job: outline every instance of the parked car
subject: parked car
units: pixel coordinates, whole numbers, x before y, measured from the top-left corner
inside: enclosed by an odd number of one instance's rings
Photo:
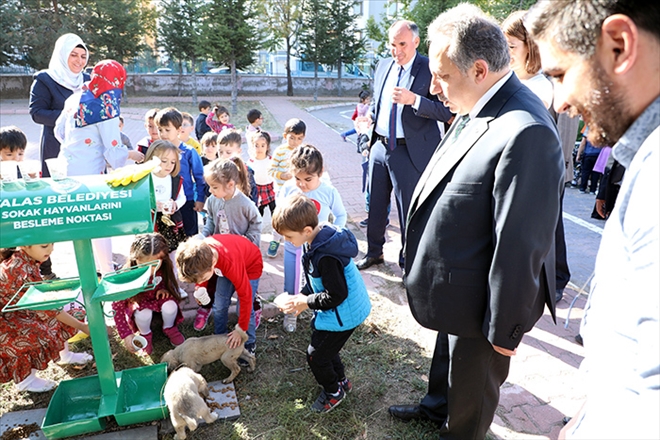
[[[231,70],[230,67],[219,67],[215,68],[209,69],[209,73],[214,74],[231,74]],[[249,73],[241,69],[236,69],[236,73],[239,74],[247,74]]]
[[[155,74],[172,74],[174,73],[172,69],[170,68],[158,68],[152,73]]]

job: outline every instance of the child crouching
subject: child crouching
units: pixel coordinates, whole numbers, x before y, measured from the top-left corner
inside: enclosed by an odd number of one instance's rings
[[[136,328],[148,344],[141,349],[147,354],[151,354],[153,350],[151,324],[153,312],[161,312],[163,324],[163,332],[173,345],[177,346],[183,343],[185,339],[176,326],[184,320],[178,304],[181,299],[178,284],[171,261],[168,255],[168,242],[161,234],[155,233],[137,235],[131,246],[128,267],[144,264],[154,261],[160,261],[155,270],[153,282],[156,286],[153,290],[143,292],[131,298],[113,303],[112,307],[115,312],[114,318],[117,330],[127,350],[131,352],[138,351],[132,346]]]
[[[276,209],[272,220],[273,228],[295,246],[305,245],[303,268],[308,281],[301,291],[302,295],[292,295],[283,306],[283,312],[299,314],[309,308],[315,310],[311,324],[313,331],[307,354],[307,361],[317,382],[322,386],[323,390],[310,409],[316,412],[329,412],[342,401],[352,387],[346,376],[339,352],[354,331],[370,313],[371,303],[363,280],[353,260],[358,253],[357,241],[349,230],[329,224],[319,224],[316,205],[308,198],[300,193],[287,198]]]

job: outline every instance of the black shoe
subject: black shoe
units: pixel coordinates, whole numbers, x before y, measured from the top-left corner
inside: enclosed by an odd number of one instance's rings
[[[363,270],[368,268],[374,265],[384,263],[384,258],[382,254],[381,256],[377,257],[365,257],[357,262],[356,261],[356,265],[359,270]]]
[[[389,412],[391,416],[402,421],[407,422],[414,420],[429,420],[429,418],[426,414],[422,412],[419,405],[395,405],[389,407]]]
[[[363,220],[359,222],[359,226],[361,227],[365,227],[365,229],[368,225],[368,218],[367,218],[363,219]]]
[[[583,346],[583,339],[580,334],[577,334],[574,338],[577,343],[581,346]]]
[[[556,303],[557,303],[562,299],[563,295],[564,289],[556,289],[556,297],[555,295]]]

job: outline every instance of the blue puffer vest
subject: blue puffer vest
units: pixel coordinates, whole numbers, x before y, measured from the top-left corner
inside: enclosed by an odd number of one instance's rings
[[[342,263],[348,291],[348,296],[339,306],[330,310],[315,310],[315,316],[313,321],[314,329],[328,331],[344,331],[356,328],[364,321],[371,311],[371,303],[363,279],[352,258],[358,254],[357,243],[352,233],[346,229],[341,229],[332,225],[324,224],[303,258],[304,266],[307,270],[307,277],[314,292],[321,292],[325,290],[320,275],[317,271],[318,261],[325,256],[331,256],[338,259]]]

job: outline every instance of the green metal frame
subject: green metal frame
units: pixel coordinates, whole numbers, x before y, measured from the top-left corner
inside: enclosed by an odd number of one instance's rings
[[[14,182],[10,185],[0,183],[0,247],[41,244],[44,236],[56,237],[58,241],[73,240],[79,278],[25,284],[3,308],[3,312],[26,309],[39,310],[59,308],[75,299],[82,292],[98,375],[61,382],[50,403],[41,428],[47,438],[54,439],[103,430],[106,416],[115,416],[120,426],[165,418],[168,414],[162,394],[167,375],[165,363],[115,373],[102,305],[102,301],[119,301],[153,288],[151,273],[157,262],[145,264],[104,275],[99,283],[96,273],[91,239],[109,236],[153,232],[155,201],[150,174],[147,178],[124,187],[114,188],[105,183],[104,176],[85,176],[67,179],[67,185],[48,179],[40,179],[37,184]],[[83,218],[77,213],[92,209],[103,211],[100,199],[115,200],[105,212],[95,212],[103,222],[103,226],[75,223]],[[59,222],[51,220],[54,214],[68,211],[79,217],[63,217]],[[56,295],[57,290],[66,294]]]

